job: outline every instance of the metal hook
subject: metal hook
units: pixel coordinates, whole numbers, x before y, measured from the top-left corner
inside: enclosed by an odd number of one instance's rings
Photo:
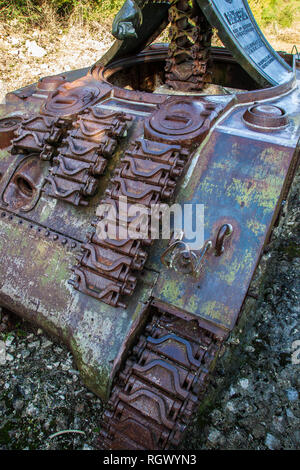
[[[216,256],[220,256],[224,251],[224,243],[225,239],[231,236],[233,232],[233,228],[231,224],[223,224],[220,228],[216,239],[215,248],[215,252]]]

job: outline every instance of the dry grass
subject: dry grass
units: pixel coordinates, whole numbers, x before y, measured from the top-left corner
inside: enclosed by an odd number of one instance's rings
[[[68,21],[68,25],[58,22],[51,8],[45,4],[45,13],[44,18],[39,25],[31,28],[27,26],[22,27],[18,22],[0,23],[0,103],[4,98],[6,93],[36,81],[43,76],[55,74],[64,71],[85,67],[90,65],[100,58],[112,43],[113,39],[110,33],[112,19],[102,17],[101,24],[92,20],[88,25],[77,9]],[[275,49],[290,52],[294,44],[298,45],[300,51],[300,28],[296,25],[292,28],[282,30],[274,24],[263,31]],[[45,49],[46,53],[41,59],[30,56],[25,40],[34,40],[37,44]],[[162,38],[166,40],[166,33]]]
[[[11,91],[36,81],[41,77],[54,74],[65,71],[89,66],[102,56],[105,51],[109,48],[113,40],[108,30],[107,26],[98,25],[97,30],[94,27],[92,35],[88,28],[83,28],[75,24],[66,31],[59,29],[55,31],[48,29],[43,29],[37,28],[31,31],[25,31],[4,27],[0,24],[0,103],[8,91]],[[26,46],[26,40],[36,41],[38,45],[45,49],[46,53],[43,58],[37,58],[30,55]]]

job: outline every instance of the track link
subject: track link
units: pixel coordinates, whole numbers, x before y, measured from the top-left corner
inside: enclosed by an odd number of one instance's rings
[[[103,450],[160,450],[173,448],[178,446],[188,425],[192,418],[206,389],[211,371],[217,358],[221,343],[212,333],[199,327],[197,321],[186,321],[168,313],[155,311],[151,321],[147,324],[143,333],[134,347],[116,381],[107,408],[103,416],[99,444]]]
[[[189,92],[202,90],[205,84],[211,82],[211,74],[208,68],[212,34],[212,29],[195,0],[174,0],[171,5],[169,10],[170,32],[170,44],[165,68],[166,74],[166,83],[175,90]]]

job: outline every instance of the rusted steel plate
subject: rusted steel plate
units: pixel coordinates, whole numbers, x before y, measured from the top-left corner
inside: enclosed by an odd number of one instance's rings
[[[300,95],[296,89],[293,93],[264,105],[280,107],[286,111],[289,117],[288,127],[263,134],[253,127],[247,127],[243,119],[248,106],[238,107],[230,112],[215,128],[208,141],[198,151],[192,162],[178,196],[177,202],[205,204],[205,240],[211,240],[214,246],[220,227],[224,224],[230,224],[233,228],[233,234],[225,244],[224,253],[218,257],[213,249],[207,255],[201,275],[196,279],[189,275],[184,276],[170,269],[160,269],[160,276],[154,291],[155,299],[186,312],[194,314],[222,329],[229,330],[234,326],[254,272],[261,252],[280,206],[284,186],[288,180],[293,158],[296,158],[296,147],[299,134],[299,110],[293,105]],[[147,265],[157,270],[161,265],[158,257],[161,252],[151,257]]]
[[[134,331],[136,318],[141,318],[147,300],[151,295],[152,286],[155,280],[155,274],[146,273],[127,309],[114,308],[74,290],[68,283],[71,267],[76,261],[76,256],[79,244],[72,239],[60,235],[1,210],[0,215],[0,271],[1,275],[0,288],[1,304],[41,327],[46,331],[60,338],[70,347],[84,381],[89,388],[105,400],[113,378],[113,370],[117,365],[126,337],[129,344]]]

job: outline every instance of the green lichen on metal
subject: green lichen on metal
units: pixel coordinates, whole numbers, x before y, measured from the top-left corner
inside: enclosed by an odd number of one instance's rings
[[[223,266],[218,272],[219,278],[223,280],[226,284],[231,285],[242,275],[246,273],[251,270],[251,264],[253,263],[253,259],[255,259],[255,253],[250,249],[246,249],[244,253],[240,254],[237,252],[231,260],[226,260],[226,255],[220,261],[220,266]]]
[[[266,175],[266,177],[255,180],[252,178],[243,181],[239,179],[235,178],[232,179],[232,183],[227,187],[226,192],[227,196],[236,200],[239,205],[247,208],[254,204],[264,209],[265,212],[273,211],[278,199],[282,182],[282,177],[273,175]]]
[[[52,213],[54,212],[56,204],[57,204],[57,199],[50,199],[44,200],[46,199],[42,198],[44,203],[40,212],[40,221],[41,223],[46,222]]]
[[[159,300],[218,325],[229,329],[234,325],[246,292],[249,286],[264,242],[264,238],[272,222],[274,211],[279,201],[292,153],[291,149],[272,145],[266,142],[255,142],[244,137],[239,138],[219,131],[217,126],[208,140],[201,147],[201,152],[197,151],[185,178],[184,185],[178,195],[177,202],[190,202],[204,204],[204,216],[205,240],[215,240],[219,227],[226,222],[233,225],[233,235],[221,256],[217,257],[212,249],[208,254],[201,274],[198,279],[167,268],[159,266],[157,253],[151,263],[160,273],[157,285],[154,290],[154,296]],[[166,248],[162,245],[159,250]]]
[[[196,314],[198,310],[199,306],[199,297],[195,295],[191,295],[188,300],[187,305],[188,310],[192,313]]]
[[[48,284],[52,284],[54,282],[60,284],[65,282],[68,278],[70,274],[70,268],[69,264],[61,263],[61,255],[59,251],[55,251],[53,255],[49,261],[50,263],[45,270],[44,275],[41,280],[42,285],[46,288]],[[37,250],[40,255],[42,250],[47,252],[47,247],[45,246],[39,245]]]
[[[37,324],[49,333],[59,337],[70,346],[83,379],[87,386],[103,399],[107,399],[114,362],[134,322],[141,314],[149,297],[158,274],[147,271],[127,309],[116,309],[93,298],[76,291],[68,283],[71,273],[71,267],[75,262],[76,251],[60,243],[45,237],[37,231],[38,227],[29,228],[29,224],[24,223],[20,225],[15,219],[10,221],[6,215],[5,220],[0,217],[0,276],[1,280],[0,293],[2,298],[8,297],[15,299],[15,311],[21,311],[24,317]],[[9,266],[6,259],[10,259]]]
[[[265,232],[266,229],[264,225],[260,223],[260,221],[256,219],[250,219],[246,222],[247,224],[247,228],[248,228],[257,236],[262,236]]]
[[[230,310],[228,306],[221,302],[215,301],[208,301],[201,304],[200,308],[200,312],[205,318],[217,320],[221,322],[224,326],[228,326],[229,327],[231,323],[231,317],[233,312]]]
[[[170,304],[175,304],[181,305],[182,295],[181,297],[180,285],[176,280],[168,279],[167,276],[163,285],[162,284],[162,288],[161,292],[164,298],[167,298]]]

